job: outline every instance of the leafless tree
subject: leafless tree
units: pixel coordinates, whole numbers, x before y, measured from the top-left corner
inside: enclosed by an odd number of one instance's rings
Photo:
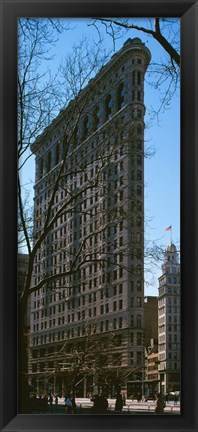
[[[65,244],[65,248],[69,261],[69,266],[59,272],[54,271],[50,274],[43,268],[39,279],[33,286],[32,278],[35,261],[38,251],[45,248],[46,239],[53,229],[59,218],[67,217],[73,212],[77,212],[83,216],[88,215],[88,211],[79,207],[81,193],[90,197],[91,191],[106,193],[104,189],[108,190],[108,199],[112,200],[108,205],[108,212],[106,207],[100,207],[100,224],[94,227],[96,235],[103,237],[110,226],[119,224],[121,220],[129,218],[129,214],[125,214],[122,206],[115,206],[115,197],[111,189],[111,181],[105,180],[105,170],[112,165],[118,147],[120,147],[121,142],[115,143],[113,147],[107,149],[107,141],[111,140],[112,132],[110,128],[105,139],[101,140],[95,157],[97,162],[97,172],[91,177],[89,164],[84,157],[78,168],[74,165],[75,175],[82,176],[84,180],[81,188],[71,188],[67,180],[74,173],[72,168],[67,167],[68,154],[75,144],[76,129],[79,121],[86,112],[87,99],[92,93],[92,83],[91,79],[104,64],[107,58],[106,53],[101,50],[100,43],[90,48],[85,40],[75,47],[74,54],[67,59],[65,65],[61,68],[62,78],[45,80],[39,61],[49,55],[49,44],[54,41],[54,32],[62,28],[58,21],[54,28],[54,22],[50,20],[23,20],[19,21],[19,46],[18,109],[18,147],[19,167],[18,190],[19,228],[23,232],[29,256],[28,268],[24,288],[22,292],[19,304],[19,360],[20,412],[24,412],[24,403],[27,397],[27,353],[25,335],[25,316],[28,298],[32,293],[47,285],[51,291],[60,289],[63,278],[80,277],[81,267],[86,263],[92,263],[102,269],[115,267],[136,273],[136,268],[123,267],[121,244],[118,246],[116,255],[101,247],[94,250],[90,242],[90,233],[85,234],[82,238],[76,251],[71,251]],[[39,228],[34,228],[32,241],[29,223],[30,219],[24,201],[20,175],[20,171],[31,155],[30,147],[42,131],[49,139],[52,132],[51,122],[55,117],[64,123],[64,130],[61,138],[63,151],[62,156],[53,175],[51,193],[45,210],[41,216],[41,224]],[[125,247],[126,254],[140,253],[136,244],[129,240]],[[62,254],[62,248],[58,241],[50,245],[54,268],[58,266],[55,260],[55,246]],[[56,196],[60,191],[65,193],[66,197],[54,213],[54,206]],[[75,386],[82,364],[82,359],[76,363],[72,379]],[[124,136],[120,138],[123,144],[123,151],[127,154],[131,137]],[[70,101],[69,109],[59,111],[62,102],[64,107]],[[89,94],[87,95],[84,88],[89,81]],[[64,87],[65,98],[61,100]],[[142,256],[137,255],[138,259],[142,260]],[[65,288],[70,290],[70,284]],[[115,128],[119,126],[115,122]]]
[[[95,392],[99,392],[99,387],[103,385],[107,386],[109,392],[114,388],[119,388],[135,373],[142,372],[142,364],[135,367],[121,367],[122,359],[122,344],[121,346],[122,331],[119,336],[112,330],[106,335],[98,333],[98,324],[95,319],[90,318],[84,322],[84,339],[78,338],[73,341],[68,339],[58,345],[58,350],[45,354],[40,361],[44,362],[52,360],[52,367],[45,371],[45,367],[39,374],[38,378],[43,388],[43,393],[47,393],[47,388],[50,382],[59,376],[64,377],[64,386],[61,388],[54,388],[54,393],[61,393],[63,397],[71,392],[73,400],[75,400],[78,386],[86,380],[90,380],[89,392],[92,396]]]
[[[165,18],[153,17],[155,18],[142,19],[142,24],[134,18],[99,18],[93,19],[89,25],[95,26],[100,38],[101,32],[101,25],[105,27],[106,33],[112,38],[114,49],[115,47],[116,40],[125,34],[134,34],[134,30],[138,33],[147,35],[148,39],[153,38],[162,48],[162,56],[159,62],[152,60],[148,68],[147,80],[152,89],[159,92],[159,106],[150,108],[152,115],[158,116],[161,112],[169,107],[173,96],[179,88],[180,82],[180,30],[179,19],[173,18]]]
[[[49,45],[54,42],[56,33],[67,29],[60,20],[36,19],[19,19],[19,51],[18,84],[18,153],[19,167],[18,188],[19,242],[26,243],[29,257],[28,268],[24,288],[21,295],[19,305],[19,363],[20,409],[23,413],[23,403],[27,395],[27,353],[25,335],[25,317],[28,299],[31,293],[47,283],[55,282],[62,277],[70,275],[77,271],[77,264],[80,254],[85,246],[85,239],[82,243],[76,256],[71,257],[71,266],[64,274],[50,277],[44,272],[41,283],[32,288],[31,283],[33,268],[36,255],[58,218],[75,208],[75,202],[80,194],[77,190],[73,194],[68,190],[68,198],[56,214],[53,214],[53,206],[56,193],[60,188],[68,174],[65,168],[68,152],[73,143],[76,127],[86,104],[86,97],[82,102],[81,92],[87,83],[103,65],[106,60],[106,55],[99,44],[89,48],[86,40],[81,41],[80,46],[75,46],[74,55],[68,58],[62,70],[62,81],[50,77],[48,81],[40,66],[41,59],[49,58]],[[27,200],[24,196],[20,173],[24,165],[31,156],[30,146],[46,126],[50,124],[53,118],[57,116],[59,106],[64,107],[69,101],[72,105],[64,120],[63,148],[62,162],[58,166],[54,180],[52,193],[43,220],[42,230],[32,237],[31,226],[32,221],[27,208]],[[84,187],[84,193],[90,189],[91,182]],[[83,175],[87,167],[82,165],[80,169]],[[92,188],[97,182],[97,178],[92,182]],[[61,94],[65,85],[65,97]],[[58,115],[65,116],[61,110]],[[46,132],[50,134],[50,129]]]

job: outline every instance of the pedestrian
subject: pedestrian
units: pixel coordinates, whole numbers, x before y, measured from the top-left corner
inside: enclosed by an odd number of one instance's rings
[[[93,403],[93,411],[95,414],[99,413],[99,395],[93,395],[93,398],[92,396],[91,400]]]
[[[122,396],[120,392],[118,392],[116,397],[115,410],[115,411],[120,412],[122,411],[123,407],[123,401]]]
[[[53,397],[50,393],[49,400],[50,405],[54,404],[53,403]]]
[[[126,404],[126,397],[124,393],[123,395],[123,406],[127,405]]]
[[[162,394],[158,394],[158,396],[156,404],[155,412],[158,414],[163,414],[165,406],[165,402],[163,397]]]
[[[174,405],[177,405],[178,399],[178,397],[176,393],[174,396]]]
[[[55,400],[55,404],[58,405],[58,396],[56,394]]]
[[[140,402],[141,400],[141,394],[139,392],[137,395],[137,401]]]
[[[72,414],[72,400],[70,395],[67,395],[65,398],[65,412],[68,414]]]
[[[73,395],[72,400],[72,409],[74,415],[76,412],[76,405],[75,398]]]
[[[108,403],[107,399],[104,394],[103,392],[99,397],[98,396],[97,403],[98,413],[101,414],[106,414],[108,409]]]

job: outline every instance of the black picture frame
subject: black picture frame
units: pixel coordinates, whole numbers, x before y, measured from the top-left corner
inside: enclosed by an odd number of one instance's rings
[[[0,213],[1,226],[0,231],[0,288],[1,362],[0,415],[2,432],[54,430],[104,432],[114,430],[153,431],[153,430],[193,432],[198,430],[197,411],[198,400],[197,393],[198,384],[197,379],[196,357],[198,344],[196,323],[197,293],[197,203],[197,153],[196,149],[197,123],[197,70],[198,48],[196,27],[198,26],[198,2],[189,0],[174,0],[104,1],[89,1],[43,0],[39,1],[1,0],[1,78],[1,114],[0,175]],[[17,82],[16,78],[17,64],[17,16],[91,17],[102,16],[128,16],[137,17],[160,16],[181,17],[181,51],[182,55],[181,78],[181,281],[182,303],[182,394],[181,415],[177,416],[89,416],[17,415],[17,255],[17,144]]]

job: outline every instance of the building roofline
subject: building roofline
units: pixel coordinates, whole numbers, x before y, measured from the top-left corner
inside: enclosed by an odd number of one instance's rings
[[[91,78],[85,88],[81,90],[76,98],[70,101],[65,109],[61,109],[59,113],[37,138],[33,144],[31,144],[31,150],[34,154],[38,148],[47,135],[49,131],[57,127],[59,123],[63,121],[64,116],[72,107],[78,96],[80,102],[89,90],[92,85],[96,85],[99,81],[103,79],[106,73],[108,73],[111,68],[120,60],[125,56],[135,49],[136,50],[144,50],[147,60],[145,68],[145,72],[151,58],[151,54],[149,49],[145,45],[139,38],[133,38],[135,39],[128,38],[124,43],[122,47],[119,51],[112,55],[111,59],[109,61],[106,65],[102,66],[94,78]]]

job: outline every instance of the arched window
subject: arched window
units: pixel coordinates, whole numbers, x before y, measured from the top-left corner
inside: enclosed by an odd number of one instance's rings
[[[124,84],[123,82],[119,84],[117,88],[117,110],[120,110],[124,105],[124,99],[125,93],[124,88]]]
[[[137,82],[139,86],[141,83],[141,73],[139,70],[137,73]]]
[[[142,196],[142,187],[139,185],[137,185],[137,194],[138,196]]]
[[[40,159],[39,166],[39,178],[40,180],[43,176],[43,169],[44,167],[43,163],[43,159],[44,158]]]
[[[138,165],[142,165],[142,157],[139,153],[137,156],[137,163]]]
[[[82,137],[84,141],[87,137],[88,135],[88,116],[86,116],[83,121],[83,137]]]
[[[141,109],[137,109],[137,118],[141,119],[142,115],[142,110]]]
[[[49,151],[47,155],[47,171],[48,173],[51,169],[51,151]]]
[[[105,121],[106,121],[111,117],[112,113],[112,98],[110,94],[105,98]]]
[[[99,106],[96,106],[93,112],[93,131],[97,130],[99,128],[100,120],[99,110]]]
[[[140,135],[142,134],[142,126],[139,124],[138,123],[137,130],[137,134]]]
[[[78,141],[78,128],[77,124],[74,128],[73,135],[73,141],[74,145],[77,145]]]
[[[63,140],[62,151],[62,157],[64,158],[65,157],[65,153],[67,148],[67,144],[68,138],[67,134],[64,134]]]
[[[55,155],[55,164],[56,166],[59,162],[60,153],[60,149],[59,142],[56,144]]]

